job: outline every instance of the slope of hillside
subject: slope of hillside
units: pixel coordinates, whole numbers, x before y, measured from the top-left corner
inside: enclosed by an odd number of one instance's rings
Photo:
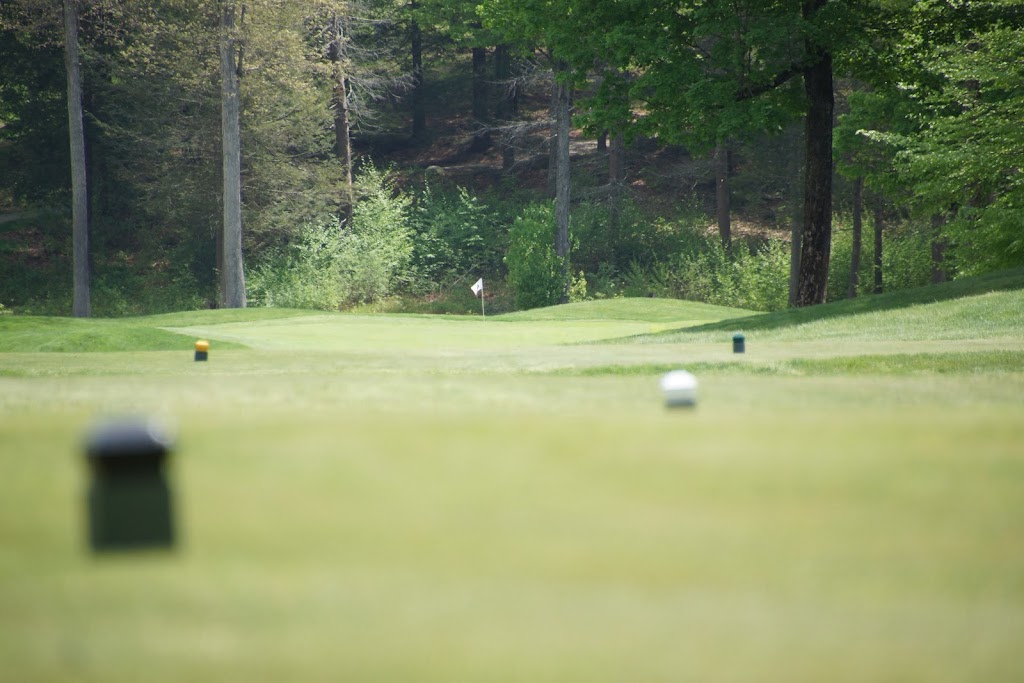
[[[721,338],[723,333],[741,330],[762,339],[785,340],[811,340],[828,338],[910,340],[1019,337],[1024,329],[1024,270],[1016,269],[936,285],[803,308],[726,319],[697,326],[636,337],[633,341],[640,343],[667,343],[694,342]]]

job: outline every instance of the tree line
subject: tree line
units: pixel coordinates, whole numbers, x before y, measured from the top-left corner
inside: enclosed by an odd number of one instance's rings
[[[833,267],[836,174],[853,190],[848,293],[861,290],[863,214],[868,207],[874,226],[873,287],[881,288],[881,230],[887,214],[926,223],[935,278],[1024,264],[1021,164],[1024,134],[1017,123],[1024,93],[1024,7],[1018,0],[483,0],[320,0],[294,3],[281,0],[11,0],[0,7],[0,191],[19,204],[70,207],[74,315],[89,315],[95,255],[136,268],[147,259],[154,286],[185,283],[193,291],[216,291],[217,306],[246,306],[251,271],[266,294],[270,264],[295,269],[295,254],[316,251],[309,234],[320,234],[342,282],[378,255],[398,281],[404,268],[426,279],[480,262],[545,295],[535,301],[568,300],[581,276],[575,264],[597,248],[579,241],[622,239],[629,210],[622,151],[638,140],[653,140],[715,158],[720,248],[734,263],[747,257],[734,251],[729,218],[730,154],[767,136],[789,134],[801,146],[789,264],[788,303],[802,307],[826,301]],[[384,174],[356,172],[359,141],[390,151],[426,144],[431,138],[439,76],[465,60],[471,136],[464,152],[500,147],[502,169],[517,167],[515,136],[543,128],[551,208],[525,207],[500,220],[463,196],[419,195],[451,210],[409,207]],[[572,134],[598,140],[608,155],[605,232],[583,228],[586,210],[573,195]],[[546,89],[550,115],[539,121],[521,111],[521,97]],[[407,248],[367,226],[372,222],[389,224],[410,240]],[[413,216],[404,222],[390,217],[384,190]],[[594,280],[602,264],[596,256],[584,275]],[[697,281],[702,260],[685,261]],[[481,256],[483,245],[508,257]]]

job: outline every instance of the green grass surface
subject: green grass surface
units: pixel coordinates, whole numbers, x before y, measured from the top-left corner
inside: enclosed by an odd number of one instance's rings
[[[738,330],[755,331],[777,339],[802,337],[806,338],[818,335],[844,337],[852,331],[862,338],[869,336],[888,337],[908,340],[912,338],[933,338],[937,335],[952,335],[957,338],[981,338],[993,334],[1012,333],[1021,313],[1021,293],[1024,288],[1024,269],[1016,269],[936,285],[841,301],[821,306],[783,310],[767,314],[725,318],[686,330],[688,334],[713,336],[721,332]],[[668,331],[652,341],[676,341],[678,336]],[[985,329],[990,322],[1005,323],[1001,329]],[[934,321],[929,330],[929,315],[942,315],[944,320]],[[903,325],[911,328],[910,333],[900,330]],[[977,298],[984,295],[992,295],[984,299]],[[1000,319],[992,321],[993,314]]]
[[[501,315],[496,318],[505,321],[556,321],[563,322],[569,320],[639,320],[651,322],[712,321],[751,315],[750,311],[695,302],[650,298],[618,298],[590,301],[523,311]]]
[[[492,319],[218,311],[103,322],[106,342],[81,343],[82,352],[51,352],[74,325],[65,320],[0,318],[0,339],[18,336],[0,355],[0,680],[25,681],[782,681],[1018,681],[1024,674],[1019,645],[1024,634],[1024,321],[1017,315],[1020,292],[1005,291],[866,313],[821,308],[799,320],[749,328],[746,355],[731,354],[732,323],[639,344],[634,337],[715,318],[712,310],[682,303],[620,300]],[[84,546],[82,437],[98,414],[157,414],[177,426],[171,470],[181,541],[174,552],[95,557]],[[688,367],[701,381],[696,409],[664,409],[657,382],[662,371]],[[141,348],[97,352],[123,331],[141,330]],[[199,335],[213,340],[208,363],[192,362],[192,343]],[[942,334],[919,333],[930,318]]]

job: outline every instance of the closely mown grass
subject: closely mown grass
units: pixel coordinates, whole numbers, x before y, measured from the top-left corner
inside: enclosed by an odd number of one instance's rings
[[[795,358],[780,360],[754,360],[749,362],[725,361],[713,362],[699,361],[686,364],[686,369],[695,374],[770,375],[782,376],[893,375],[900,376],[922,374],[965,375],[983,373],[1024,373],[1024,350],[932,353],[904,353],[881,355],[840,356],[824,358]],[[672,364],[591,366],[553,370],[549,374],[569,376],[613,376],[660,375],[679,368],[679,363]]]
[[[82,321],[30,319],[0,321],[0,339],[18,338],[0,357],[0,677],[21,682],[404,681],[751,681],[801,683],[1018,681],[1024,674],[1019,648],[1024,628],[1024,546],[1019,542],[1024,511],[1024,322],[1005,293],[885,312],[886,319],[857,329],[869,316],[824,316],[815,340],[791,339],[765,328],[748,334],[747,354],[731,354],[732,324],[667,343],[634,343],[625,337],[711,316],[679,303],[624,300],[603,306],[546,310],[540,319],[312,314],[304,312],[209,311],[96,323],[99,337],[77,344],[92,351],[141,327],[138,346],[170,344],[169,349],[47,353]],[[174,551],[95,557],[85,547],[83,436],[98,415],[157,415],[177,428],[169,470],[181,538]],[[666,410],[656,381],[663,371],[683,367],[699,376],[699,401],[694,409]],[[950,338],[899,341],[930,316]],[[193,362],[192,341],[200,334],[213,340],[209,362]]]
[[[715,321],[749,315],[750,311],[696,302],[651,298],[618,298],[580,302],[565,305],[534,309],[501,315],[498,320],[521,322],[551,320],[561,321],[572,320],[640,320],[652,322],[703,321]]]
[[[165,350],[182,347],[191,341],[176,334],[147,325],[126,323],[118,320],[2,316],[0,320],[0,352],[26,352],[33,351],[56,352],[101,352],[139,350]]]
[[[87,318],[24,316],[9,315],[0,317],[0,352],[91,352],[176,350],[190,347],[195,338],[168,331],[165,327],[197,325],[212,321],[221,324],[230,322],[272,320],[291,317],[315,315],[315,312],[274,309],[231,309],[212,311],[192,311],[133,318]],[[220,348],[240,348],[236,343],[223,342]]]

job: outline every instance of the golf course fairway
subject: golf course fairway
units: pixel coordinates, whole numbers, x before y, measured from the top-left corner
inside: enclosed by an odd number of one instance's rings
[[[0,680],[15,682],[397,681],[664,682],[1011,682],[1024,678],[1024,289],[1010,289],[865,309],[824,306],[800,319],[673,301],[623,298],[492,317],[362,315],[264,309],[193,312],[113,321],[0,316]],[[178,538],[172,550],[95,554],[87,543],[85,435],[98,418],[139,414],[160,421],[175,435],[168,467]],[[700,383],[694,408],[667,409],[657,380],[672,369],[690,370]],[[208,361],[192,359],[196,339],[210,340]],[[734,332],[746,333],[746,353],[732,353]]]

